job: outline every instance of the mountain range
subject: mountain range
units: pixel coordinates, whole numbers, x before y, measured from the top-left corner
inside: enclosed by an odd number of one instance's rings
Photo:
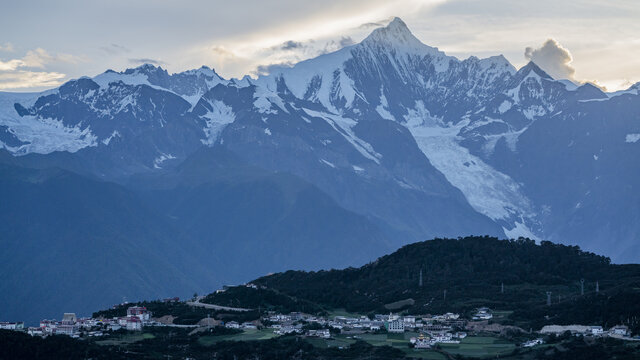
[[[564,79],[553,79],[532,61],[518,70],[502,56],[461,60],[420,42],[398,17],[359,43],[288,67],[273,67],[269,75],[226,80],[207,67],[175,74],[149,64],[119,72],[111,70],[92,78],[84,77],[40,93],[0,93],[0,237],[4,250],[0,255],[0,270],[5,278],[0,285],[0,318],[32,321],[65,311],[83,313],[121,301],[207,291],[227,282],[240,282],[275,271],[360,265],[405,244],[434,237],[455,237],[473,234],[510,238],[524,237],[573,245],[611,257],[614,262],[638,262],[640,251],[640,164],[640,83],[620,92],[606,93],[591,84],[576,85]]]

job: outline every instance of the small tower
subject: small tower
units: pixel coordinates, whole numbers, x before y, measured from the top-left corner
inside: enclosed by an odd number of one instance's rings
[[[596,293],[599,293],[599,283],[597,280],[596,285]]]
[[[446,302],[446,296],[447,292],[446,288],[443,292],[443,301]]]
[[[423,285],[423,276],[422,269],[420,269],[419,278],[419,287],[422,287]]]
[[[584,295],[584,284],[585,280],[583,279],[580,280],[581,286],[581,295]]]
[[[504,294],[504,283],[501,283],[501,294]]]
[[[547,298],[547,306],[551,306],[551,296],[552,292],[548,291],[546,292]]]

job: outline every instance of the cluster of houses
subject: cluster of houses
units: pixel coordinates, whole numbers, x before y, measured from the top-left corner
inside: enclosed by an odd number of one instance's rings
[[[548,335],[552,334],[559,335],[569,332],[573,335],[592,336],[607,336],[625,339],[630,339],[630,335],[629,328],[624,325],[617,325],[611,328],[607,331],[604,330],[602,326],[569,325],[564,326],[558,325],[548,325],[543,327],[540,331],[541,334]]]
[[[546,325],[538,332],[543,335],[560,335],[568,332],[575,336],[596,336],[594,337],[608,336],[626,340],[632,340],[628,327],[623,325],[618,325],[611,328],[607,331],[604,330],[602,326],[569,325]],[[537,338],[526,342],[521,345],[523,347],[531,347],[545,343],[542,338]]]
[[[24,329],[24,323],[22,322],[0,322],[0,329],[5,330],[20,330]]]
[[[460,343],[460,340],[465,338],[468,335],[464,332],[425,332],[427,333],[422,333],[417,337],[410,337],[410,343],[414,348],[421,349],[429,349],[439,343],[457,344]]]
[[[406,331],[415,331],[431,333],[444,333],[449,332],[455,328],[462,328],[466,325],[466,320],[460,318],[460,314],[449,313],[439,315],[411,315],[401,316],[392,314],[386,315],[375,315],[375,320],[382,322],[389,333],[402,333]]]
[[[249,322],[239,323],[235,321],[232,321],[224,323],[225,328],[238,329],[257,329],[257,325],[253,322]]]
[[[417,315],[377,314],[372,318],[365,316],[354,317],[340,316],[329,318],[296,312],[285,314],[270,312],[259,321],[241,323],[233,321],[223,323],[226,328],[245,330],[256,329],[263,324],[268,325],[277,335],[298,334],[308,337],[331,338],[331,332],[350,334],[374,333],[384,331],[391,333],[418,332],[419,336],[410,338],[410,345],[421,350],[431,348],[440,343],[458,343],[468,335],[460,330],[468,329],[467,321],[458,314],[448,313],[437,315]],[[122,329],[130,331],[140,331],[145,326],[157,324],[151,320],[151,312],[144,307],[132,306],[127,309],[126,316],[109,318],[77,318],[74,313],[65,313],[61,321],[51,320],[42,320],[39,327],[29,327],[25,330],[32,336],[65,335],[78,338],[82,332],[86,336],[102,336],[105,330],[115,331]],[[570,325],[566,326],[554,325],[546,325],[538,332],[542,335],[565,334],[567,331],[574,335],[593,336],[608,336],[624,339],[631,339],[628,327],[622,325],[616,326],[606,331],[600,326]],[[476,310],[470,319],[481,322],[494,318],[491,309],[483,307]],[[23,322],[0,322],[0,329],[25,331]],[[524,347],[532,347],[543,343],[543,339],[539,338],[520,344]],[[180,301],[172,298],[164,301]]]
[[[61,321],[51,320],[41,320],[38,327],[27,327],[27,334],[34,336],[65,335],[77,338],[83,331],[88,336],[103,336],[103,330],[109,330],[113,331],[123,329],[134,331],[142,330],[143,326],[150,323],[151,313],[144,307],[139,307],[135,306],[127,308],[127,315],[122,317],[115,317],[110,319],[78,318],[75,313],[64,313]],[[7,329],[16,330],[24,330],[24,323],[0,323],[5,324]]]
[[[331,337],[330,328],[345,334],[359,334],[369,332],[377,332],[385,330],[390,333],[403,333],[407,331],[417,331],[428,335],[428,342],[447,342],[451,343],[465,337],[466,333],[452,331],[457,328],[463,328],[466,322],[459,314],[448,313],[440,315],[424,315],[420,316],[412,315],[401,316],[396,314],[376,314],[372,319],[366,316],[355,317],[337,316],[331,318],[318,317],[301,313],[294,312],[289,314],[278,314],[272,313],[262,319],[278,335],[293,334],[302,334],[306,336],[327,338]],[[304,332],[303,323],[319,325],[323,329]],[[423,346],[422,339],[427,339],[426,335],[422,335],[418,348]],[[414,342],[418,342],[417,337]]]
[[[487,320],[491,320],[493,318],[493,314],[491,310],[489,308],[485,307],[480,307],[482,308],[477,309],[476,313],[472,316],[472,320],[477,321]]]

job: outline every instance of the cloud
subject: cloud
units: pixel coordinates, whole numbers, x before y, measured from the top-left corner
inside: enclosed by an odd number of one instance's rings
[[[258,65],[255,70],[250,73],[253,73],[251,74],[256,76],[267,75],[274,71],[275,69],[282,68],[291,67],[296,64],[294,63],[296,62],[286,61],[288,62],[284,62],[264,65]]]
[[[367,22],[369,23],[364,23],[357,27],[360,29],[367,29],[381,27],[385,25],[385,23],[383,22]]]
[[[321,41],[313,39],[302,41],[296,41],[290,40],[278,45],[262,49],[257,57],[262,58],[264,62],[255,66],[254,70],[249,72],[253,76],[267,75],[278,69],[290,67],[303,60],[340,50],[344,47],[355,44],[355,41],[349,36],[340,36],[342,37]]]
[[[49,63],[65,63],[76,64],[83,61],[84,63],[85,59],[73,55],[61,53],[55,54],[51,54],[42,48],[38,48],[34,50],[29,50],[22,60],[24,62],[24,66],[27,67],[44,68],[45,65]]]
[[[390,17],[376,21],[375,21],[364,23],[358,26],[357,29],[366,30],[385,26],[395,18],[395,16],[390,16]]]
[[[335,40],[331,40],[326,43],[321,53],[327,53],[336,51],[348,46],[355,44],[355,41],[349,36],[343,36],[339,39]]]
[[[305,41],[286,41],[278,45],[262,49],[255,57],[263,59],[263,63],[257,65],[249,74],[256,76],[267,75],[277,69],[280,68],[290,67],[303,60],[336,51],[356,43],[350,36],[342,36],[340,37],[322,41],[314,39],[310,39]]]
[[[117,55],[127,53],[129,53],[131,50],[124,46],[118,44],[112,43],[111,45],[105,46],[100,47],[101,50],[110,55]]]
[[[538,48],[526,47],[524,55],[526,60],[532,61],[555,79],[567,79],[575,81],[575,70],[571,63],[573,60],[571,53],[558,42],[554,39],[549,38],[542,46]]]
[[[14,50],[14,48],[12,44],[10,43],[5,43],[5,45],[0,45],[0,51],[7,52],[13,52]]]
[[[0,72],[0,89],[4,90],[7,89],[17,89],[43,87],[54,87],[61,84],[66,75],[58,72],[38,72],[34,71],[18,70],[19,71],[7,72]]]
[[[214,54],[215,56],[225,58],[236,58],[237,56],[233,51],[229,50],[222,46],[216,46],[211,48],[211,50]]]
[[[34,71],[31,69],[44,69],[47,64],[52,63],[67,63],[74,64],[85,61],[84,58],[62,53],[52,54],[41,48],[37,48],[27,52],[24,57],[5,61],[0,60],[0,89],[14,89],[52,87],[60,85],[67,74],[57,72],[43,71]]]
[[[13,60],[4,61],[0,60],[0,71],[12,71],[17,69],[17,68],[25,66],[25,62],[23,60],[19,59],[11,59]]]
[[[163,61],[149,58],[129,58],[128,61],[133,64],[151,64],[157,66],[163,65],[167,64]]]
[[[276,47],[277,48],[281,50],[290,50],[299,48],[303,47],[303,44],[300,42],[289,40]]]

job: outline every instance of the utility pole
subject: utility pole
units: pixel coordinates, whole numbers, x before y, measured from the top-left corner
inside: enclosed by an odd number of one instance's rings
[[[423,285],[423,276],[422,269],[420,269],[419,278],[419,287],[422,287]]]
[[[584,293],[584,284],[585,280],[583,279],[580,280],[581,286],[581,294],[583,297]]]
[[[446,296],[447,292],[446,288],[443,292],[443,301],[446,302]]]
[[[551,296],[552,292],[548,291],[546,292],[547,296],[547,306],[551,306]]]
[[[596,293],[599,293],[599,283],[597,280],[596,285]]]
[[[501,283],[501,293],[504,294],[504,283]]]

